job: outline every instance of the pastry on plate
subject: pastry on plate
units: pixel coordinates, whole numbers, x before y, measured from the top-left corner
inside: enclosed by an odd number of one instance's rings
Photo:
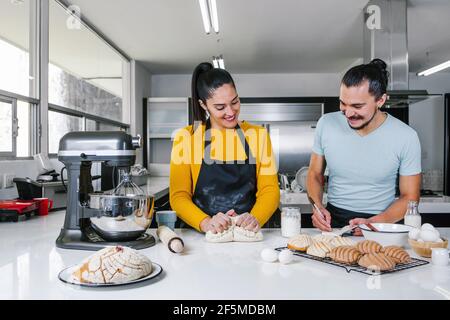
[[[370,240],[364,240],[362,241],[357,243],[356,247],[361,253],[365,254],[372,253],[376,253],[381,252],[382,248],[382,246],[378,243],[374,241]]]
[[[394,269],[396,264],[393,259],[389,257],[382,253],[370,253],[372,254],[367,254],[362,257],[359,261],[358,264],[361,266],[374,271],[386,271]]]
[[[387,256],[391,258],[396,263],[408,263],[412,260],[411,259],[410,255],[402,248],[398,246],[388,246],[383,248],[382,252]]]
[[[354,246],[357,244],[353,240],[347,237],[336,236],[331,240],[331,244],[335,247],[344,246]]]
[[[339,246],[341,247],[337,247],[333,248],[329,254],[329,256],[333,261],[346,264],[356,264],[362,255],[361,252],[356,249],[355,247],[351,246]]]
[[[296,236],[289,239],[287,246],[290,249],[298,251],[306,251],[308,248],[313,242],[311,236],[305,234],[301,234]]]
[[[148,258],[136,250],[128,247],[118,246],[110,246],[96,252],[84,260],[76,269],[73,273],[73,277],[80,283],[107,284],[116,283],[124,283],[139,279],[149,275],[152,271],[152,263]]]
[[[333,247],[330,243],[321,241],[314,241],[312,245],[309,246],[307,250],[307,254],[318,257],[323,258],[327,257],[328,253],[333,249]]]

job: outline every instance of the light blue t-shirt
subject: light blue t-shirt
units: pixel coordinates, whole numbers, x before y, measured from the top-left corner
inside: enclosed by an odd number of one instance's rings
[[[365,136],[358,135],[357,131],[350,127],[344,115],[340,111],[323,115],[317,124],[313,149],[314,154],[324,155],[329,172],[328,189],[328,202],[337,207],[361,213],[378,214],[388,208],[395,199],[395,192],[397,173],[403,176],[421,174],[421,151],[420,142],[416,132],[410,127],[389,114],[381,126]]]

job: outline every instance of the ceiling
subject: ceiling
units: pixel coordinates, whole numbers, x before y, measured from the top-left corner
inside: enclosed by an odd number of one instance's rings
[[[362,10],[369,0],[339,0],[339,6],[336,0],[217,0],[220,30],[218,35],[204,33],[198,0],[69,0],[65,2],[79,6],[82,15],[130,57],[143,63],[152,74],[190,74],[194,66],[202,61],[210,61],[213,55],[223,54],[227,69],[234,73],[332,73],[345,71],[349,66],[360,62],[363,55],[363,19]],[[450,59],[450,0],[408,0],[408,37],[410,72],[416,72]],[[72,33],[65,28],[66,15],[62,14],[56,18],[59,23],[50,25],[51,40],[54,44],[51,57],[53,63],[71,70],[77,70],[80,77],[113,77],[121,74],[120,58],[107,46],[99,46],[90,32]],[[21,23],[29,10],[11,5],[11,0],[0,0],[0,12],[5,11],[7,15],[0,14],[0,36],[7,38],[16,32],[13,41],[26,49],[28,41],[21,30],[29,27]],[[105,80],[97,80],[112,91],[117,91]],[[7,10],[1,9],[7,5]]]
[[[342,72],[363,56],[362,28],[363,22],[362,11],[368,0],[339,0],[339,6],[336,0],[217,0],[220,30],[220,35],[204,33],[198,0],[69,0],[73,4],[79,6],[83,15],[132,58],[141,61],[154,74],[190,73],[196,64],[218,54],[223,54],[226,66],[231,72],[248,73],[310,73]],[[408,18],[410,70],[415,73],[426,67],[450,59],[450,0],[408,0]]]

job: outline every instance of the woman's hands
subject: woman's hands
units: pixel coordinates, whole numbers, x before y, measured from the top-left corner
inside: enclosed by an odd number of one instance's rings
[[[249,230],[254,232],[258,232],[260,229],[260,225],[256,218],[254,216],[247,212],[248,213],[241,214],[238,218],[235,225],[243,228],[246,230]]]
[[[210,231],[215,234],[220,233],[228,229],[232,225],[231,217],[237,216],[237,213],[232,209],[225,213],[220,212],[213,216],[205,218],[200,224],[201,231],[206,232]],[[256,218],[249,213],[245,213],[240,215],[236,221],[236,225],[250,231],[257,232],[261,229],[260,225]]]
[[[230,227],[232,222],[230,217],[237,216],[236,212],[232,209],[225,213],[220,212],[215,215],[214,216],[205,218],[200,224],[200,227],[202,231],[206,233],[206,232],[210,231],[215,234],[220,233],[226,230]]]

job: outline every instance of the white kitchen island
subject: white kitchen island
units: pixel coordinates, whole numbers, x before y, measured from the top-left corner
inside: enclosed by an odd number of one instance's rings
[[[142,250],[151,260],[161,265],[165,271],[157,278],[141,284],[112,288],[82,288],[62,283],[58,278],[58,274],[63,268],[78,263],[93,252],[55,248],[55,241],[64,220],[64,211],[50,213],[47,217],[34,217],[30,220],[17,223],[0,223],[0,299],[202,299],[380,299],[450,299],[450,267],[437,267],[430,264],[392,274],[388,274],[375,277],[354,272],[348,273],[341,268],[298,257],[288,265],[262,262],[259,254],[263,248],[270,247],[274,248],[286,245],[286,239],[281,237],[279,229],[263,229],[264,241],[257,243],[230,243],[218,244],[206,243],[203,235],[192,230],[184,229],[176,231],[185,239],[186,251],[183,255],[172,254],[160,241],[153,247]],[[449,238],[450,229],[440,229],[443,236]],[[302,231],[314,234],[318,230],[308,229]],[[149,233],[156,235],[153,228]]]

